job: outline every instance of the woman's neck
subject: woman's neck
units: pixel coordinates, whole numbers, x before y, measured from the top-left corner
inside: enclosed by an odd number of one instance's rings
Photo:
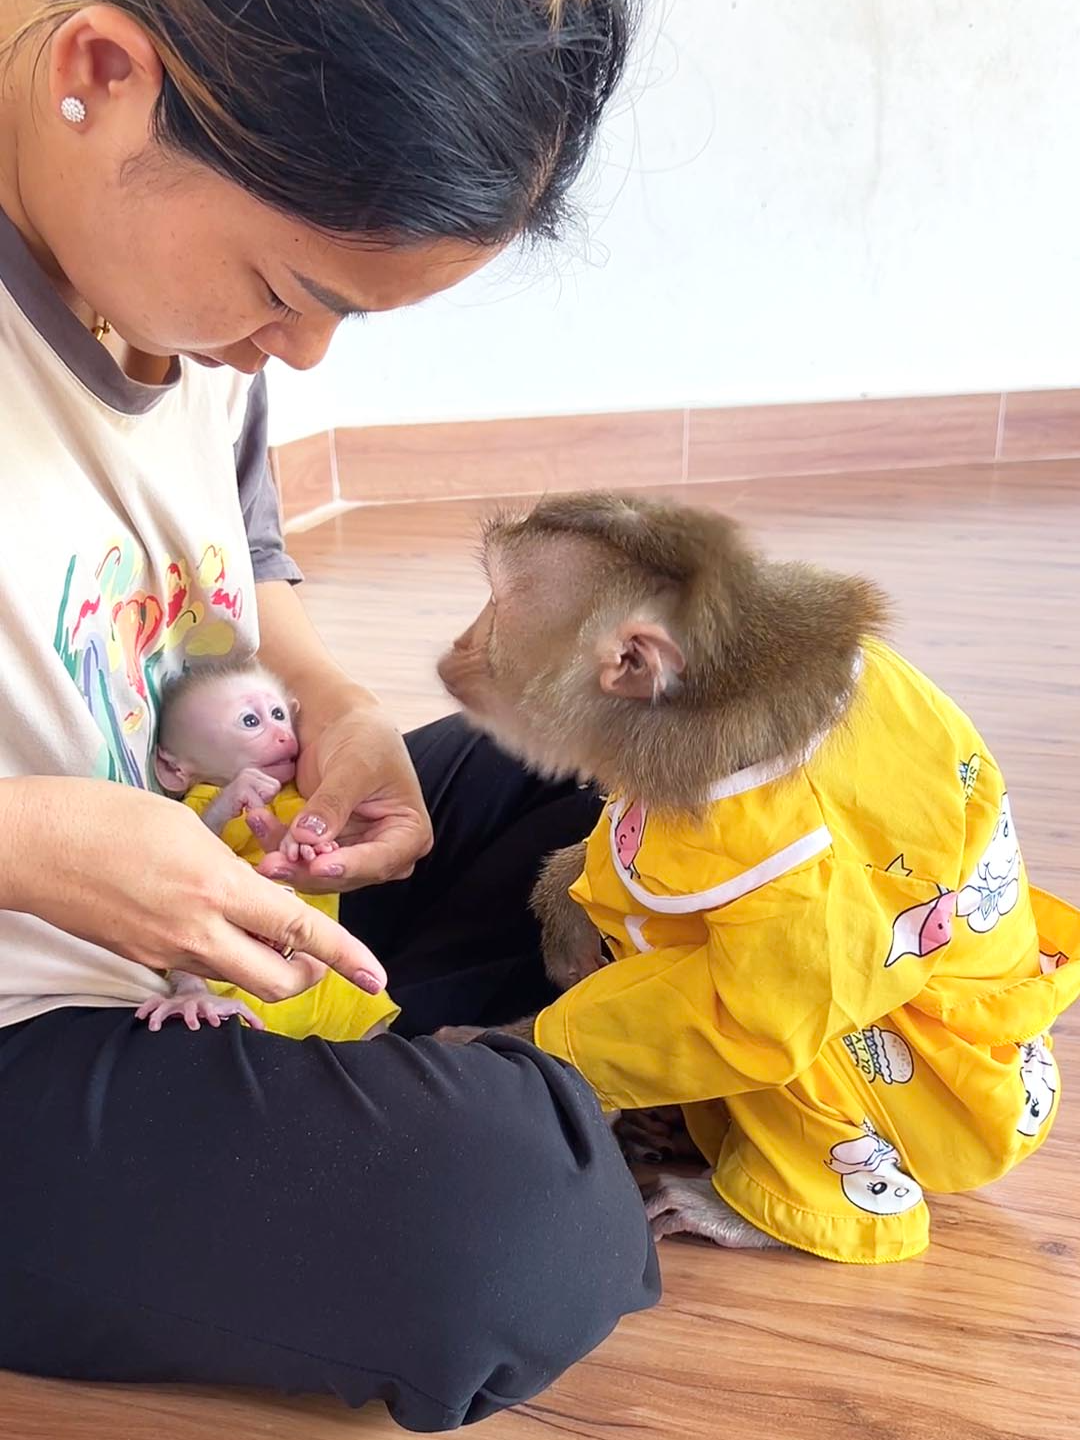
[[[31,35],[18,44],[16,40],[25,21],[33,15],[34,6],[25,0],[0,0],[0,207],[19,232],[41,267],[69,304],[71,299],[63,292],[66,281],[51,252],[32,223],[22,200],[19,166],[20,154],[20,135],[25,124],[32,117],[35,38]]]
[[[47,73],[45,66],[34,67],[42,36],[32,32],[20,43],[11,45],[23,26],[40,7],[31,0],[0,0],[0,208],[18,231],[39,266],[70,311],[90,330],[100,318],[70,283],[47,242],[34,223],[24,204],[20,179],[20,138],[26,126],[34,122],[34,109],[45,101],[41,88]],[[155,386],[164,382],[172,365],[169,358],[148,355],[129,346],[115,333],[103,337],[102,343],[129,379]]]

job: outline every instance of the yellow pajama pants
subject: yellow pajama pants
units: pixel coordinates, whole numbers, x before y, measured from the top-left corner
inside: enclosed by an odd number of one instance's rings
[[[1060,1099],[1060,1080],[1049,1029],[1080,992],[1080,914],[1054,897],[1032,890],[1040,934],[1040,973],[992,990],[931,990],[870,1026],[830,1041],[806,1072],[790,1084],[683,1107],[690,1133],[713,1167],[713,1186],[728,1205],[764,1232],[788,1244],[830,1259],[859,1263],[881,1263],[915,1256],[929,1245],[929,1215],[923,1192],[954,1193],[974,1190],[1002,1176],[1041,1145],[1052,1127]]]
[[[1042,1143],[1056,1115],[1060,1085],[1048,1035],[1026,1044],[990,1047],[961,1044],[936,1020],[904,1010],[867,1029],[831,1043],[807,1073],[788,1086],[730,1097],[727,1101],[686,1107],[690,1134],[714,1166],[713,1184],[723,1200],[762,1231],[788,1244],[834,1260],[871,1264],[904,1259],[920,1253],[929,1243],[929,1214],[923,1191],[947,1193],[974,1189],[1001,1176]]]

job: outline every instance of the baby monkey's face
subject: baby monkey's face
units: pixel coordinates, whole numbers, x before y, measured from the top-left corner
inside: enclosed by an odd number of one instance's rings
[[[294,779],[299,748],[289,699],[281,690],[252,675],[237,675],[224,678],[191,691],[179,701],[179,712],[169,714],[169,749],[182,762],[188,784],[201,783],[224,786],[232,781],[242,770],[253,766],[285,784]]]

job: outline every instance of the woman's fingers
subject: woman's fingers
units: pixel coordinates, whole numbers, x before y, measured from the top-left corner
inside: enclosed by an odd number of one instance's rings
[[[288,958],[241,926],[226,924],[221,939],[214,944],[212,952],[200,958],[178,957],[172,968],[206,978],[226,981],[264,1001],[274,1002],[289,998],[311,988],[325,975],[327,966],[309,955],[298,951]]]
[[[244,938],[259,951],[290,967],[302,962],[334,969],[367,993],[378,994],[386,987],[386,971],[368,947],[323,913],[279,885],[270,884],[253,872],[248,872],[250,881],[226,908],[226,920],[248,933]],[[235,980],[241,988],[251,990],[265,999],[276,998],[241,980]],[[296,952],[285,962],[270,946]],[[291,995],[309,987],[298,983],[286,992]],[[269,944],[261,944],[254,936],[264,937]]]
[[[413,828],[407,824],[397,828],[388,828],[378,836],[352,845],[342,845],[332,853],[315,857],[311,862],[308,871],[311,879],[327,889],[343,891],[407,878],[412,873],[416,857]]]
[[[350,817],[354,806],[364,794],[363,784],[369,780],[354,763],[351,768],[341,763],[326,775],[313,794],[308,798],[303,813],[294,820],[290,827],[290,837],[298,844],[313,844],[335,838]]]
[[[409,809],[394,809],[374,804],[359,807],[355,823],[361,827],[359,839],[343,839],[336,848],[308,859],[302,856],[295,859],[281,851],[267,856],[258,868],[260,873],[277,881],[286,881],[308,894],[337,893],[407,878],[412,872],[417,860],[431,849],[430,826],[426,816]]]

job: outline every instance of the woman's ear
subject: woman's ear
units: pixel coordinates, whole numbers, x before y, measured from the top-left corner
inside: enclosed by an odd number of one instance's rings
[[[49,49],[49,95],[58,113],[62,99],[75,96],[86,108],[85,119],[78,126],[80,131],[88,130],[110,102],[135,97],[142,102],[141,108],[150,110],[156,105],[163,83],[165,69],[146,29],[131,16],[115,6],[101,4],[82,7],[53,32]]]
[[[667,692],[685,669],[685,658],[681,648],[665,625],[657,621],[634,619],[623,623],[599,642],[598,682],[602,692],[624,698],[650,701]]]

